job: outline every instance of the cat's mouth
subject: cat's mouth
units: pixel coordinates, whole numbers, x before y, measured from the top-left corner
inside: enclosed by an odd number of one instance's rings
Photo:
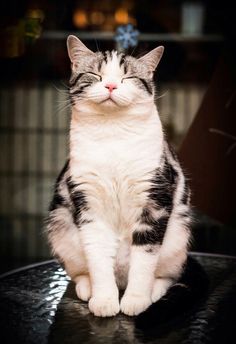
[[[96,95],[93,97],[89,97],[92,102],[97,104],[99,106],[106,108],[114,108],[125,107],[129,105],[130,104],[130,100],[126,97],[119,94],[114,94],[110,93],[112,94],[101,94]]]
[[[110,96],[112,95],[109,96],[105,99],[100,102],[100,104],[105,104],[109,105],[113,104],[118,105],[116,101]]]

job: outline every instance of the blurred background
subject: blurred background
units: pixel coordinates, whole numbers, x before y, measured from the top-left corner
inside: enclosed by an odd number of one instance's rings
[[[68,133],[70,117],[70,110],[67,105],[67,82],[71,71],[66,49],[66,39],[69,34],[75,34],[92,50],[124,49],[124,42],[115,40],[117,29],[130,23],[139,33],[132,45],[126,49],[127,53],[138,56],[161,44],[165,46],[165,53],[156,73],[156,80],[158,93],[157,104],[167,137],[179,154],[193,189],[193,202],[195,215],[193,250],[229,254],[235,254],[235,171],[236,142],[235,123],[235,25],[234,12],[227,1],[159,0],[154,1],[134,0],[59,0],[55,1],[38,0],[9,0],[0,2],[0,148],[0,252],[1,272],[23,265],[50,258],[50,254],[43,231],[45,219],[55,179],[63,165],[68,153]]]

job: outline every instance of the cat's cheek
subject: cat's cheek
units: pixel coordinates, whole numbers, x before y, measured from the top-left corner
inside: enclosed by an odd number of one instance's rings
[[[133,100],[137,94],[137,88],[132,85],[123,85],[119,88],[119,92],[122,96],[123,95],[131,100]]]

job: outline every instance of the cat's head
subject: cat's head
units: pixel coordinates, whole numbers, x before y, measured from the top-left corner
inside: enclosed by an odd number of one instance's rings
[[[110,111],[114,111],[121,108],[133,107],[138,103],[144,103],[153,102],[154,96],[154,91],[153,74],[163,54],[164,47],[159,46],[140,58],[136,58],[119,53],[115,51],[97,52],[93,52],[86,47],[77,37],[70,35],[67,40],[68,53],[71,61],[71,66],[72,72],[70,82],[70,96],[72,104],[75,108],[79,110],[81,106],[98,110],[102,112]]]

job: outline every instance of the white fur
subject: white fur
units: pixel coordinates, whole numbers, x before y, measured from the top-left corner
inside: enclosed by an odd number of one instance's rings
[[[70,134],[70,174],[74,182],[80,184],[80,190],[84,191],[89,208],[82,217],[93,222],[83,224],[79,232],[65,209],[54,210],[55,221],[51,221],[49,228],[57,226],[64,229],[51,238],[53,249],[64,261],[66,270],[75,282],[78,297],[85,301],[90,298],[89,308],[96,316],[112,316],[121,311],[128,315],[134,315],[143,311],[153,302],[163,295],[171,284],[168,278],[179,274],[183,261],[186,257],[186,247],[188,240],[185,229],[177,215],[173,214],[162,247],[156,246],[153,253],[147,253],[144,246],[131,246],[132,234],[143,209],[148,204],[147,191],[150,187],[150,179],[154,170],[159,166],[163,149],[163,132],[153,97],[134,86],[130,81],[121,82],[122,75],[119,65],[119,59],[115,53],[103,71],[103,82],[95,84],[88,92],[86,100],[81,100],[73,107]],[[112,92],[112,98],[115,102],[108,98],[108,90],[103,86],[108,82],[115,82],[119,87]],[[119,305],[117,285],[126,290],[120,305]],[[154,216],[158,219],[164,212],[155,211]],[[176,200],[182,192],[180,184]],[[101,98],[105,102],[100,104]]]

